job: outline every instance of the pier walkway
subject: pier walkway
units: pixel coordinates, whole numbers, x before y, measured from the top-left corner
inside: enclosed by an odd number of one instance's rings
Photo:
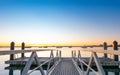
[[[18,65],[16,64],[24,64],[25,66],[22,71],[21,74],[22,75],[29,75],[36,70],[38,70],[39,69],[41,73],[40,75],[90,75],[88,74],[92,71],[95,75],[105,75],[104,69],[102,67],[103,64],[105,63],[101,61],[101,60],[97,55],[97,53],[103,53],[115,55],[120,55],[120,51],[110,50],[75,50],[71,52],[71,56],[72,57],[68,58],[61,57],[61,50],[49,49],[32,49],[28,50],[17,50],[9,51],[3,50],[5,51],[0,51],[0,55],[9,55],[10,53],[10,59],[11,57],[13,58],[8,61],[5,62],[11,65],[14,64]],[[85,58],[81,57],[81,52],[79,51],[83,51],[92,52],[91,57],[89,57],[87,62],[84,60],[88,58]],[[40,57],[38,57],[37,52],[43,52],[45,51],[49,51],[50,55],[51,56],[46,58]],[[21,58],[14,58],[15,54],[22,53],[26,53],[29,52],[31,53],[30,57],[22,57],[21,55]],[[107,65],[109,66],[111,66],[111,64],[115,66],[117,65],[117,66],[119,65],[119,61],[110,60],[110,61],[106,63],[110,63],[112,63]],[[30,71],[30,68],[33,63],[34,63],[38,66]],[[43,67],[43,65],[46,65],[47,69],[47,72],[44,72]],[[99,71],[94,70],[92,67],[92,65],[96,66],[98,70]],[[102,58],[102,60],[105,59],[109,60],[107,59],[109,58]],[[84,67],[85,65],[87,69],[85,71],[85,67]],[[25,62],[23,61],[25,58]],[[44,61],[41,60],[45,59],[44,60]],[[104,64],[106,65],[108,64]]]
[[[14,64],[18,64],[18,65],[22,63],[23,65],[24,63],[24,67],[21,72],[21,75],[29,75],[35,71],[38,70],[40,71],[40,75],[89,75],[91,71],[94,75],[105,75],[105,74],[103,67],[103,63],[104,65],[108,65],[103,62],[101,60],[107,60],[109,59],[107,55],[109,54],[114,56],[114,60],[111,59],[109,62],[111,63],[107,66],[111,66],[111,64],[115,66],[119,66],[120,62],[118,59],[118,58],[120,54],[120,50],[119,52],[117,42],[114,42],[114,50],[107,50],[107,47],[105,42],[104,45],[104,50],[73,50],[72,49],[70,58],[66,58],[62,57],[62,52],[61,50],[53,49],[30,49],[26,50],[25,48],[25,44],[23,43],[22,42],[21,50],[14,50],[14,42],[12,42],[10,47],[10,51],[5,50],[1,51],[0,50],[0,55],[10,55],[10,60],[9,60],[4,63],[8,63],[11,67]],[[38,53],[36,52],[43,52],[45,51],[49,52],[50,56],[49,56],[46,61],[46,58],[42,58],[44,61],[41,60],[41,57],[38,57]],[[81,57],[81,51],[86,51],[91,53],[91,56],[89,58],[85,58]],[[104,55],[104,57],[102,59],[97,56],[98,53],[103,53]],[[32,70],[30,69],[32,64],[36,64],[37,66],[33,69]],[[27,53],[30,52],[31,54],[28,58],[27,56],[26,58],[25,53]],[[16,58],[16,54],[17,54],[20,53],[21,55],[21,57],[20,58]],[[45,73],[43,65],[47,65],[46,66],[47,69]],[[93,65],[98,69],[96,70],[91,66]],[[84,60],[89,59],[86,61]],[[107,62],[108,64],[108,61]],[[12,73],[13,75],[13,72]]]
[[[79,71],[75,65],[75,64],[72,59],[61,59],[61,60],[57,66],[51,71],[50,72],[48,75],[81,75]]]

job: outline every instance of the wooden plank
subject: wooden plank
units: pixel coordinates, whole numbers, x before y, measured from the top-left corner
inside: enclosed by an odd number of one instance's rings
[[[19,50],[9,51],[11,50],[7,51],[9,50],[0,51],[0,55],[4,55],[13,54],[24,53],[36,51],[50,51],[54,49],[31,49],[29,50]]]
[[[116,51],[118,50],[114,51],[116,50],[81,50],[81,51],[94,52],[99,53],[103,53],[115,55],[120,55],[120,50]]]
[[[113,61],[113,59],[107,58],[99,58],[100,62],[101,62],[102,66],[118,66],[120,63],[120,61]],[[23,65],[27,62],[29,58],[27,57],[23,57],[25,58],[18,58],[14,60],[11,60],[5,61],[5,64],[18,65]],[[50,57],[39,57],[39,61],[42,63],[50,59],[48,58]],[[84,58],[86,57],[80,59],[82,60],[86,63],[90,62],[89,61],[89,58]],[[61,59],[72,59],[70,58],[66,58],[62,57]],[[33,61],[32,65],[36,65]],[[95,64],[90,65],[93,66],[95,66]],[[77,65],[82,65],[80,63]]]
[[[29,50],[13,50],[15,51],[6,50],[0,51],[0,55],[4,55],[13,54],[23,53],[35,51],[47,51],[56,50],[54,49],[31,49]],[[111,50],[80,50],[83,51],[91,52],[102,53],[111,54],[116,55],[120,55],[120,51],[118,50],[119,51]]]
[[[47,74],[50,75],[80,75],[78,71],[72,61],[72,59],[61,59],[60,63],[59,63],[51,73],[52,74]]]

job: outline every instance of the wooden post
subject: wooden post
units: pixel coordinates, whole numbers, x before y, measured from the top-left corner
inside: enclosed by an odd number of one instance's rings
[[[54,58],[53,50],[51,50],[50,57],[51,59],[51,57]]]
[[[73,56],[73,50],[72,52],[72,58]]]
[[[103,45],[104,46],[104,50],[107,50],[107,43],[105,41]],[[105,52],[104,54],[104,58],[107,58],[107,54]]]
[[[74,57],[76,57],[76,50],[74,50]]]
[[[24,50],[25,50],[25,45],[24,41],[21,45],[21,49]],[[25,57],[23,52],[22,54],[21,52],[21,58],[24,58]]]
[[[104,46],[104,50],[107,50],[107,43],[105,41],[103,45]],[[106,53],[104,53],[104,58],[107,58],[108,57]],[[105,75],[108,75],[108,72],[105,72]]]
[[[59,51],[59,56],[61,59],[61,51]]]
[[[113,43],[113,48],[114,50],[118,50],[118,43],[119,42],[115,41]],[[114,55],[114,61],[118,61],[119,60],[118,55]]]
[[[15,43],[13,42],[11,42],[10,47],[11,52],[13,49],[14,51],[14,47]],[[14,60],[14,54],[10,54],[10,60]]]
[[[78,60],[81,56],[80,53],[80,49],[78,52]]]

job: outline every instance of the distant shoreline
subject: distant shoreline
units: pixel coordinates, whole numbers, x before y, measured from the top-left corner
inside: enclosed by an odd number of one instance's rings
[[[24,48],[28,48],[37,47],[41,48],[48,47],[84,47],[82,46],[27,46]],[[102,46],[96,45],[92,46],[85,46],[88,47],[104,47],[101,45]],[[0,48],[10,48],[10,46],[0,46]],[[107,47],[112,47],[112,45],[108,45]],[[20,48],[22,46],[14,46]],[[120,46],[120,45],[118,46],[119,48]]]

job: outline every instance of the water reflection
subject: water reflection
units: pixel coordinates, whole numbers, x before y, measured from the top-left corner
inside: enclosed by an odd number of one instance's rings
[[[13,75],[13,70],[11,68],[9,71],[9,75]]]

